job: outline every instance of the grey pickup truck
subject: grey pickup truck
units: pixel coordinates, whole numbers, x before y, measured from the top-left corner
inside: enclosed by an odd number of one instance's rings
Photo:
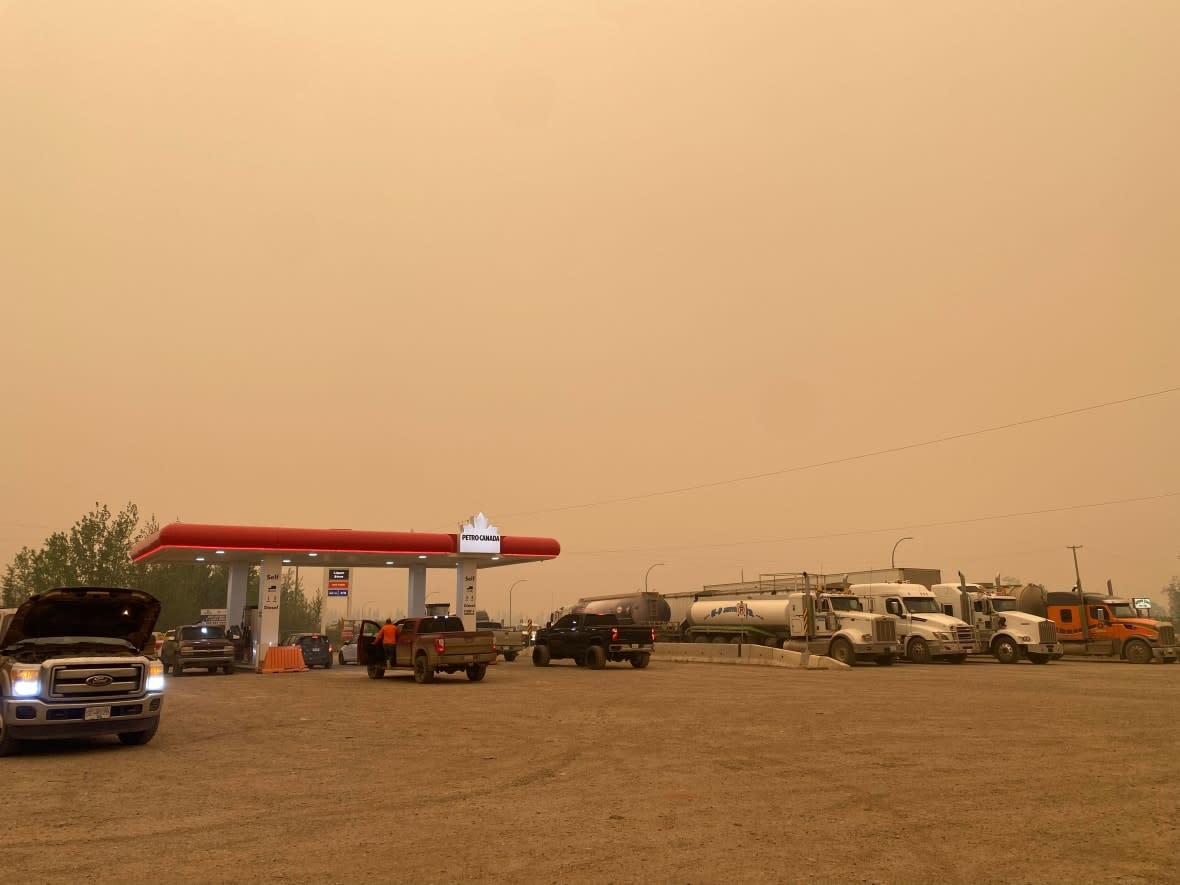
[[[488,665],[498,657],[493,634],[490,630],[465,631],[462,618],[452,615],[405,618],[395,622],[398,632],[392,669],[412,670],[415,681],[420,684],[433,683],[436,673],[452,673],[464,672],[470,681],[477,682],[484,678]],[[382,626],[374,621],[361,621],[360,638],[357,643],[357,663],[365,667],[370,678],[381,679],[388,668],[382,645],[375,640]]]

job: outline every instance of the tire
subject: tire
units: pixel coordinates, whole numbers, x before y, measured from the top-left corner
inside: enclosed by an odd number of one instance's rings
[[[896,658],[892,655],[882,655],[875,658],[875,663],[879,666],[892,666],[895,662]]]
[[[574,658],[575,665],[578,667],[583,667],[587,664],[584,656],[579,656]]]
[[[644,669],[649,665],[651,656],[650,652],[641,652],[631,657],[630,660],[631,666],[636,669]]]
[[[1146,643],[1140,640],[1134,640],[1125,644],[1123,653],[1127,661],[1134,664],[1150,664],[1153,656],[1150,646]]]
[[[326,660],[326,661],[324,665],[323,665],[325,670],[327,669],[331,669],[332,665],[332,661],[330,657]]]
[[[487,670],[487,663],[470,664],[466,668],[466,675],[469,681],[476,682],[483,680]]]
[[[551,657],[550,651],[547,645],[542,644],[534,647],[532,657],[533,666],[544,667],[549,665]]]
[[[727,637],[723,635],[718,635],[712,637],[710,641],[715,644],[723,644],[727,643]]]
[[[601,670],[605,668],[606,664],[606,655],[602,646],[596,645],[592,645],[587,649],[585,657],[586,664],[590,669],[597,670]]]
[[[504,653],[504,658],[506,662],[514,662],[517,658],[519,653],[515,651],[511,652]]]
[[[172,676],[180,677],[183,673],[183,666],[179,660],[175,660],[172,665]]]
[[[1041,665],[1047,664],[1051,660],[1052,656],[1048,654],[1030,652],[1027,656],[1032,664]]]
[[[10,732],[0,721],[0,757],[9,756],[19,751],[21,747],[21,742],[11,736]]]
[[[1161,662],[1163,664],[1175,664],[1178,660],[1175,658],[1169,658],[1167,659],[1162,659]]]
[[[385,672],[383,667],[368,665],[367,669],[367,673],[370,679],[379,679],[383,678]]]
[[[832,641],[829,650],[829,657],[843,664],[850,666],[855,665],[855,654],[851,644],[846,638],[838,637]]]
[[[1002,636],[996,639],[992,646],[992,653],[999,662],[1003,664],[1015,664],[1020,660],[1021,652],[1019,645],[1010,637]]]
[[[929,664],[932,659],[928,643],[924,639],[918,638],[912,638],[907,646],[907,656],[911,662],[919,664]]]
[[[427,655],[423,654],[419,654],[415,659],[413,672],[415,681],[419,684],[429,684],[433,683],[435,676],[434,670],[430,667]]]
[[[236,668],[233,664],[223,665],[223,671],[224,675],[231,676],[235,674]]]
[[[702,634],[698,634],[692,637],[692,642],[695,644],[706,644],[710,641],[707,636]]]
[[[118,734],[118,738],[124,745],[133,746],[144,745],[151,741],[154,737],[158,729],[159,722],[158,718],[148,729],[140,731],[128,732],[122,732]]]
[[[342,652],[338,652],[338,661],[341,666],[345,665],[346,663]]]

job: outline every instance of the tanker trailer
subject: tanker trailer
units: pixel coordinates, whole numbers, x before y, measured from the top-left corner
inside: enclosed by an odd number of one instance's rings
[[[671,613],[669,604],[660,594],[652,591],[610,596],[583,598],[576,603],[573,610],[590,614],[613,614],[622,621],[629,621],[636,624],[658,626],[666,624],[670,621]]]
[[[735,643],[758,644],[779,647],[790,637],[790,607],[786,598],[772,597],[746,600],[711,598],[695,602],[690,608],[687,617],[681,626],[681,634],[684,641],[700,643]]]

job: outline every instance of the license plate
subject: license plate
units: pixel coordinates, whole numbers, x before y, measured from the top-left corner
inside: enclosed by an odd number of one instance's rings
[[[85,709],[84,720],[102,720],[109,719],[111,715],[111,706],[96,706]]]
[[[464,661],[467,662],[473,662],[474,660],[474,655],[465,655],[464,657]]]

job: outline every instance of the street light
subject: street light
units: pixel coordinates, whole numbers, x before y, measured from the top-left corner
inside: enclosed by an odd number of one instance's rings
[[[666,565],[661,562],[650,565],[645,574],[644,585],[644,593],[648,592],[648,577],[651,571],[656,567]]]
[[[896,568],[894,558],[897,547],[904,541],[909,540],[915,539],[907,536],[900,539],[894,544],[893,549],[891,553],[891,568]]]
[[[514,587],[523,582],[527,582],[527,579],[518,579],[509,587],[508,594],[508,625],[510,629],[513,623],[514,623],[512,619],[512,592]]]

